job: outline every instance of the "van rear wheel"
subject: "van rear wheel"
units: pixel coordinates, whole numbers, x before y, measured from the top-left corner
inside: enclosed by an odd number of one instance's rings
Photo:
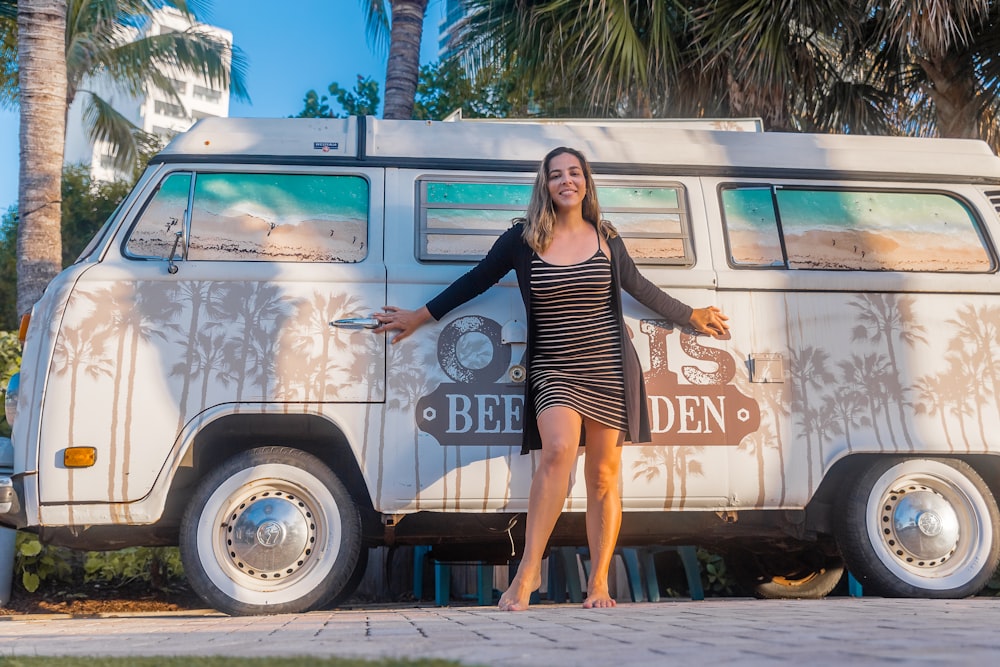
[[[244,615],[300,612],[318,608],[349,593],[363,565],[361,516],[358,508],[337,476],[320,459],[296,449],[281,447],[262,447],[240,453],[206,476],[198,485],[182,520],[180,540],[181,556],[191,587],[211,606],[229,615]]]
[[[962,598],[978,593],[990,579],[1000,560],[1000,515],[996,500],[987,485],[971,466],[959,459],[892,458],[880,459],[856,479],[843,500],[837,537],[840,548],[852,572],[866,590],[892,597]]]

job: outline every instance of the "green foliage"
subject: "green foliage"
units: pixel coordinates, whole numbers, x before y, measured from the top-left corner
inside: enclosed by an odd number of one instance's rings
[[[19,324],[16,309],[16,290],[17,278],[16,269],[17,215],[16,206],[11,206],[0,218],[0,330],[16,330]]]
[[[103,224],[111,215],[119,204],[128,194],[132,186],[132,182],[122,181],[107,182],[92,180],[88,167],[81,165],[71,165],[64,168],[62,179],[61,227],[63,268],[72,264]]]
[[[75,260],[132,187],[132,183],[124,181],[106,182],[92,180],[86,166],[73,165],[64,167],[62,181],[61,227],[63,267],[68,266]],[[11,207],[0,219],[0,330],[16,330],[20,322],[16,309],[17,207]]]
[[[42,545],[35,535],[18,531],[15,542],[15,582],[19,583],[28,592],[36,592],[43,582],[66,581],[72,571],[72,552],[65,548]]]
[[[15,332],[0,332],[0,397],[5,389],[10,378],[19,369],[21,358],[20,345]],[[9,437],[11,433],[11,428],[0,409],[0,437]]]
[[[304,99],[304,108],[294,117],[305,118],[339,118],[357,115],[375,115],[380,101],[378,83],[370,77],[363,77],[359,74],[353,90],[344,89],[336,82],[331,83],[328,89],[334,101],[340,106],[342,113],[335,113],[327,103],[331,100],[327,95],[319,96],[313,89],[307,92]]]
[[[420,68],[413,118],[423,120],[441,120],[456,110],[461,109],[463,116],[468,118],[507,117],[511,112],[507,91],[509,82],[490,68],[483,68],[475,81],[471,80],[455,60],[442,63],[431,63]],[[371,78],[358,75],[354,88],[348,91],[335,82],[328,87],[329,95],[319,95],[315,90],[309,90],[303,100],[303,109],[293,117],[304,118],[337,118],[360,115],[376,115],[380,101],[379,83]]]
[[[733,595],[735,583],[730,577],[723,557],[703,549],[698,549],[697,554],[702,570],[703,587],[706,593],[719,596]]]
[[[440,120],[459,109],[465,118],[500,118],[509,116],[512,112],[508,97],[502,89],[505,84],[502,78],[495,76],[492,69],[482,69],[475,80],[471,80],[455,59],[441,63],[433,63],[423,66],[420,71],[413,115],[414,119],[429,120]]]
[[[87,552],[83,564],[84,580],[89,582],[94,581],[105,582],[117,585],[123,585],[139,581],[150,584],[155,589],[166,589],[173,583],[183,579],[184,575],[179,549],[171,547],[131,547],[115,551],[103,552]]]
[[[15,581],[28,593],[37,592],[42,586],[55,587],[68,582],[98,582],[116,586],[124,586],[138,582],[142,582],[157,590],[167,590],[185,579],[179,551],[176,547],[133,547],[104,552],[84,552],[56,546],[42,544],[35,535],[19,531],[16,538],[15,569]]]

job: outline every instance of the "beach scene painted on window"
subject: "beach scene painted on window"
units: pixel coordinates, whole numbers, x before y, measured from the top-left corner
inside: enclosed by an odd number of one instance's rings
[[[359,262],[367,255],[368,184],[364,178],[357,176],[274,174],[210,174],[197,174],[191,218],[191,236],[187,256],[188,260],[332,262]]]
[[[767,188],[723,190],[723,200],[732,261],[736,264],[778,266],[784,265],[778,240],[778,219],[784,241],[788,269],[958,272],[984,272],[992,269],[992,261],[979,232],[977,221],[966,205],[950,195],[928,192],[816,190],[779,188],[773,191]]]
[[[512,224],[513,219],[525,216],[533,186],[527,183],[427,182],[422,183],[422,233],[423,259],[446,258],[475,260],[485,255],[497,237]],[[678,189],[674,187],[640,187],[598,186],[598,195],[604,217],[611,221],[622,235],[633,257],[638,260],[680,262],[686,259],[685,231],[681,217]]]

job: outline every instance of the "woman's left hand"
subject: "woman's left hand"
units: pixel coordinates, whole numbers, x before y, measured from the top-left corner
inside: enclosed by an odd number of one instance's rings
[[[728,318],[721,310],[714,306],[710,306],[704,308],[694,309],[690,318],[689,323],[696,331],[719,338],[728,334],[729,326],[727,322]]]

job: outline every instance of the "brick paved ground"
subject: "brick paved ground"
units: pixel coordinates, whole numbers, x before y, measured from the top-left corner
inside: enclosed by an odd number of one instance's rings
[[[744,599],[672,600],[656,603],[628,603],[611,610],[584,610],[575,605],[542,605],[523,613],[501,613],[493,608],[392,606],[263,617],[227,617],[211,612],[99,618],[9,617],[0,623],[0,655],[216,655],[249,656],[295,655],[385,657],[434,657],[456,660],[468,665],[572,667],[583,665],[811,665],[995,665],[1000,657],[1000,599],[980,598],[965,600],[893,600],[874,598],[831,598],[819,601],[765,601]]]

